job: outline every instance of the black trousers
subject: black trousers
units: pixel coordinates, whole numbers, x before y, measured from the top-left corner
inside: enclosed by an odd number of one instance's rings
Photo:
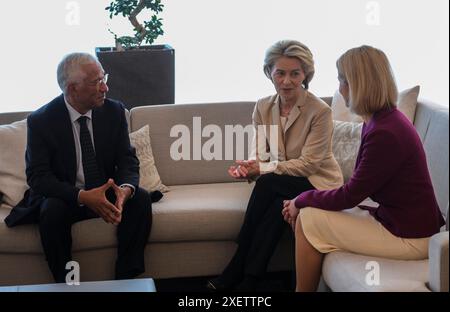
[[[283,233],[289,226],[284,220],[281,212],[283,208],[283,200],[292,199],[304,191],[314,189],[307,178],[269,173],[259,177],[253,190],[248,204],[244,221],[237,240],[238,246],[236,253],[223,273],[222,277],[225,282],[235,281],[241,278],[245,275],[261,278],[265,273],[271,257]]]
[[[83,220],[100,217],[89,208],[85,206],[80,206],[75,203],[68,203],[56,198],[47,198],[42,203],[40,208],[39,227],[41,237],[41,241],[49,267],[56,282],[65,282],[65,278],[68,271],[65,267],[67,263],[72,260],[71,250],[72,244],[71,226],[75,223]],[[117,227],[118,252],[116,262],[116,266],[115,275],[116,279],[126,279],[135,277],[145,271],[144,256],[144,251],[151,228],[152,219],[150,194],[141,188],[137,188],[133,197],[127,201],[123,209],[121,222]],[[107,193],[108,200],[114,203],[115,199],[114,193],[110,189]],[[81,276],[84,268],[80,267]]]

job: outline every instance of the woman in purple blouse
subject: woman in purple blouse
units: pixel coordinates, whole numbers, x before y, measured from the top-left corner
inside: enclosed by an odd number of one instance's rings
[[[413,125],[396,107],[397,89],[388,59],[382,51],[368,46],[363,46],[346,51],[337,61],[339,89],[350,110],[364,119],[360,146],[353,175],[347,183],[337,189],[324,191],[314,190],[304,192],[294,199],[284,202],[283,217],[295,228],[296,242],[296,257],[297,291],[316,291],[319,282],[323,257],[325,253],[341,250],[358,254],[405,260],[427,259],[428,255],[428,245],[430,237],[439,231],[441,226],[445,224],[436,200],[427,166],[424,149]],[[378,203],[378,207],[356,206],[368,197]]]

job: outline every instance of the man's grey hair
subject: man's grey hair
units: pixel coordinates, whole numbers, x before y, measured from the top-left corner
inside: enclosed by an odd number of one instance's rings
[[[92,55],[88,53],[72,53],[63,57],[57,68],[57,80],[60,87],[63,93],[67,94],[69,84],[74,82],[78,82],[83,79],[84,74],[81,69],[82,65],[95,63],[100,64],[97,58]]]

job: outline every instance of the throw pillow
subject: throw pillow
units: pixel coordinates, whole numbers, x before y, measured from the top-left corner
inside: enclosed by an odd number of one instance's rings
[[[355,166],[357,154],[359,150],[361,139],[362,123],[356,122],[334,121],[334,129],[332,143],[333,154],[341,169],[345,182],[348,181],[352,174]]]
[[[420,90],[420,86],[416,86],[405,90],[399,93],[397,105],[399,110],[412,122],[410,123],[414,123],[414,119],[417,105],[417,101]]]
[[[332,114],[333,120],[343,121],[354,122],[363,122],[363,119],[359,116],[355,114],[354,114],[346,107],[345,100],[338,90],[337,89],[335,93],[333,96],[331,106],[332,110]]]
[[[409,89],[404,90],[398,94],[397,107],[413,124],[417,102],[420,89],[420,86],[416,86]],[[363,122],[362,118],[350,112],[350,110],[346,107],[344,98],[342,96],[337,90],[333,97],[331,107],[334,120],[354,122]]]
[[[130,139],[131,145],[135,147],[136,151],[136,155],[140,162],[140,186],[144,189],[148,191],[153,191],[168,192],[169,188],[163,184],[161,180],[158,172],[156,167],[152,151],[150,136],[149,131],[149,126],[147,125],[140,129],[130,134]]]
[[[25,155],[27,135],[27,124],[25,119],[8,125],[0,125],[0,192],[3,196],[2,201],[9,206],[15,206],[23,197],[24,193],[28,188],[25,172]]]

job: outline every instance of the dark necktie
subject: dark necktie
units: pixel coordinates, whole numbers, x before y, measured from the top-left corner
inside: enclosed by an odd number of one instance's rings
[[[77,119],[80,125],[80,137],[81,153],[83,169],[85,181],[85,189],[87,190],[103,185],[101,176],[96,159],[95,153],[92,142],[90,133],[86,122],[88,117],[82,116]]]

